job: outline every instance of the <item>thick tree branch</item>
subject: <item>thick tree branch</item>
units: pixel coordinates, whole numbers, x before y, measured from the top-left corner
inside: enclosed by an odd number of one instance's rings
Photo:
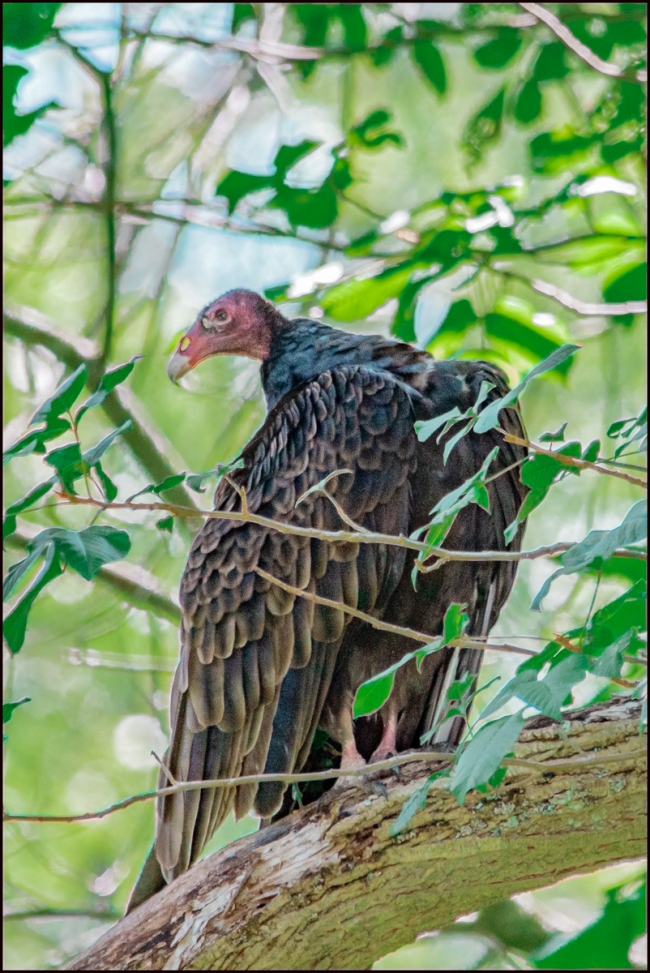
[[[32,309],[4,310],[5,333],[17,338],[28,346],[40,345],[48,349],[71,370],[85,363],[88,373],[88,386],[93,392],[97,387],[103,374],[102,354],[94,342],[81,336],[71,336],[58,329]],[[101,407],[113,424],[117,427],[129,419],[133,426],[121,435],[140,465],[147,472],[154,482],[159,482],[176,472],[155,441],[155,434],[147,428],[143,418],[137,415],[132,403],[128,403],[128,393],[119,386],[104,399]],[[169,490],[167,495],[174,501],[194,509],[194,502],[182,485]]]
[[[179,624],[181,617],[180,606],[163,592],[155,576],[143,568],[125,563],[101,567],[94,579],[117,592],[131,604],[136,607],[151,611]],[[20,528],[6,539],[6,545],[25,550],[28,543],[39,532]]]
[[[602,60],[588,47],[584,44],[553,14],[540,4],[534,3],[520,2],[519,6],[535,17],[549,28],[567,48],[577,55],[581,60],[597,72],[610,77],[621,78],[643,84],[647,83],[647,71],[633,69],[624,71],[616,65]]]
[[[471,791],[463,807],[438,782],[431,788],[425,808],[417,813],[405,832],[394,837],[389,832],[404,803],[424,782],[431,766],[415,762],[385,780],[387,798],[355,787],[330,791],[321,801],[211,855],[121,921],[67,967],[78,970],[209,969],[367,969],[377,958],[413,940],[423,930],[442,927],[456,918],[526,890],[539,888],[576,873],[645,854],[645,764],[638,756],[640,702],[619,699],[574,712],[562,727],[543,717],[529,721],[516,746],[515,758],[501,787],[486,795]],[[532,758],[548,772],[532,775],[514,762]],[[587,764],[583,757],[596,753],[608,757],[608,763]]]

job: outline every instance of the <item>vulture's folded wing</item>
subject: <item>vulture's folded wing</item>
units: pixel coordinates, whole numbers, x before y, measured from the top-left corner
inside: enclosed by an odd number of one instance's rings
[[[259,524],[210,518],[195,538],[181,585],[181,658],[173,682],[170,712],[172,741],[164,762],[175,781],[223,778],[271,771],[290,772],[305,760],[330,682],[338,650],[349,615],[293,594],[258,574],[258,568],[293,588],[368,611],[383,609],[403,571],[404,549],[364,544],[335,545],[323,539],[284,533]],[[301,527],[334,530],[345,527],[331,501],[316,491],[296,506],[296,501],[311,487],[338,470],[326,487],[355,522],[367,528],[393,534],[407,531],[410,505],[409,477],[415,467],[416,440],[409,392],[400,382],[360,367],[345,366],[324,374],[281,400],[242,454],[243,466],[218,488],[214,503],[217,510],[240,511],[242,487],[249,512]],[[253,807],[263,817],[277,810],[285,787],[282,783],[192,790],[158,799],[155,853],[168,882],[188,868],[233,807],[239,817]],[[159,787],[168,784],[161,770]]]

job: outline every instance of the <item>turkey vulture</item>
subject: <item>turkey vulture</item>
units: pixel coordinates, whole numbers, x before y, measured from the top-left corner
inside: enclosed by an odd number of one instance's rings
[[[494,624],[513,586],[517,562],[451,562],[411,583],[415,553],[399,546],[333,542],[226,519],[208,519],[194,540],[181,583],[181,652],[171,691],[170,720],[172,739],[164,763],[176,781],[298,771],[305,765],[317,727],[342,746],[342,766],[356,766],[420,744],[420,736],[440,719],[451,680],[479,670],[481,651],[447,648],[426,658],[419,672],[413,661],[398,670],[391,696],[377,713],[353,722],[352,703],[359,686],[413,649],[412,640],[373,628],[341,610],[297,596],[257,573],[258,568],[294,588],[433,635],[441,634],[445,611],[452,602],[468,605],[469,633],[484,637]],[[289,321],[258,294],[233,289],[208,306],[180,342],[167,367],[173,381],[215,353],[242,355],[261,361],[261,377],[268,408],[265,423],[241,452],[241,465],[219,483],[214,500],[216,510],[240,511],[243,490],[248,511],[299,527],[331,530],[349,529],[336,508],[364,530],[405,537],[429,521],[435,503],[477,471],[495,445],[500,449],[490,468],[489,513],[474,503],[461,511],[444,543],[451,550],[505,550],[504,528],[514,520],[525,494],[518,470],[526,451],[505,442],[498,431],[464,436],[443,463],[443,448],[450,434],[418,442],[413,422],[473,406],[483,382],[492,384],[485,404],[507,393],[503,372],[485,361],[436,361],[426,352],[389,338],[351,334],[305,318]],[[239,819],[248,812],[267,819],[280,809],[286,784],[266,782],[229,788],[195,790],[157,799],[155,845],[130,898],[129,910],[189,868],[231,809]],[[443,724],[434,741],[458,742],[463,720],[458,717]],[[520,436],[524,434],[517,408],[511,406],[500,413],[501,426]],[[325,487],[335,503],[318,490],[296,503],[310,488],[335,472]],[[520,549],[523,525],[509,547]],[[157,786],[166,787],[167,777],[161,769]]]

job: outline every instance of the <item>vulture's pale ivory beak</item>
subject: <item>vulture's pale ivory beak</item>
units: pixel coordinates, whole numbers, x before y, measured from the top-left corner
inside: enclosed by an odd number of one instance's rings
[[[192,369],[192,365],[189,358],[178,351],[175,351],[168,360],[166,368],[168,377],[177,385],[179,379]]]

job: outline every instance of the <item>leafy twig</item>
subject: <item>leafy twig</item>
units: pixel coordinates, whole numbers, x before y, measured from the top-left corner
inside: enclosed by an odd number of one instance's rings
[[[625,480],[634,485],[647,489],[647,482],[630,474],[617,470],[604,468],[596,463],[591,462],[544,448],[535,443],[504,431],[504,440],[534,450],[537,454],[552,457],[562,464],[580,469],[590,469],[602,474]]]

